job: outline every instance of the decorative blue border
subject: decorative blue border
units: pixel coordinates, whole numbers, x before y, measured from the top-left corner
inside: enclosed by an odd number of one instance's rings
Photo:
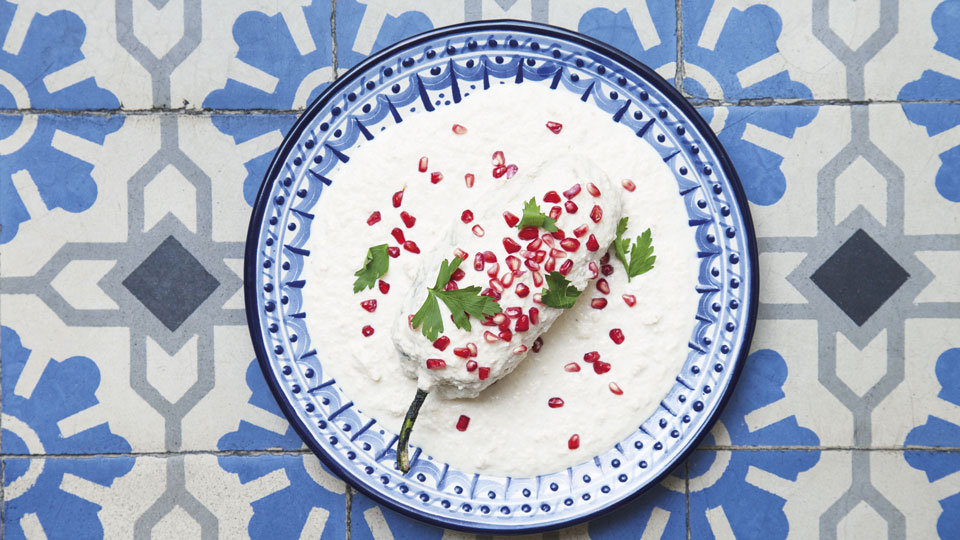
[[[709,127],[676,90],[646,66],[607,45],[564,29],[518,21],[486,21],[445,27],[407,39],[364,61],[327,88],[297,121],[274,158],[259,192],[248,232],[245,265],[245,295],[248,323],[259,362],[271,389],[290,422],[323,462],[363,493],[400,512],[443,527],[483,533],[534,532],[586,521],[631,499],[666,476],[704,437],[728,398],[748,352],[759,298],[756,243],[746,200],[733,166]],[[462,473],[415,451],[410,472],[402,476],[395,467],[395,426],[382,426],[357,411],[325,373],[307,330],[300,291],[308,284],[301,277],[314,204],[332,181],[327,175],[339,161],[348,161],[350,148],[362,137],[368,140],[418,106],[429,111],[491,85],[535,81],[572,92],[610,113],[613,121],[625,125],[656,149],[674,173],[695,234],[700,260],[699,307],[685,365],[661,405],[632,435],[595,459],[557,473],[530,478],[510,478]]]

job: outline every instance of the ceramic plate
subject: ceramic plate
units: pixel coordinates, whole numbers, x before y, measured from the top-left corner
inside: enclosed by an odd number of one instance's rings
[[[730,394],[748,350],[757,306],[757,258],[755,241],[745,197],[731,163],[710,128],[676,90],[653,71],[627,55],[580,34],[548,26],[515,21],[486,21],[442,28],[405,40],[364,61],[327,88],[296,122],[274,158],[259,193],[247,237],[245,269],[246,308],[251,335],[263,373],[289,421],[325,464],[363,493],[400,512],[440,526],[476,532],[531,532],[574,524],[620,505],[660,480],[692,450],[709,429]],[[325,191],[338,187],[327,175],[361,138],[370,138],[382,128],[403,129],[398,113],[417,106],[421,114],[460,103],[465,86],[480,90],[504,81],[508,84],[543,84],[609,113],[610,129],[632,129],[641,144],[651,145],[673,172],[698,249],[698,283],[690,283],[700,294],[697,318],[691,321],[687,357],[672,387],[649,418],[637,418],[638,429],[605,452],[577,466],[532,478],[496,477],[460,471],[430,458],[415,459],[410,473],[402,476],[395,467],[396,427],[365,416],[325,373],[322,357],[324,336],[308,326],[309,314],[301,311],[303,288],[319,285],[305,281],[304,273],[316,256],[304,248],[309,235],[335,234],[311,225],[313,208]]]

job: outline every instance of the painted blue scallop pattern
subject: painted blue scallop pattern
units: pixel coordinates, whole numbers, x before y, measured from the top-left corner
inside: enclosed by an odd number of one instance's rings
[[[282,149],[260,227],[257,285],[261,328],[271,376],[317,446],[347,473],[393,506],[425,512],[437,522],[460,527],[494,530],[500,527],[538,527],[585,518],[603,506],[626,498],[654,480],[694,442],[730,385],[749,325],[750,298],[757,288],[749,271],[751,234],[730,183],[713,150],[675,104],[655,86],[621,63],[579,42],[556,35],[542,35],[532,26],[501,28],[483,33],[450,33],[397,49],[355,76],[339,81],[334,96],[305,113],[305,124]],[[413,449],[411,473],[403,476],[394,468],[396,437],[392,426],[383,426],[356,410],[332,379],[326,378],[317,350],[322,347],[322,335],[310,336],[302,308],[303,270],[310,253],[302,247],[311,231],[311,209],[325,190],[337,184],[329,174],[339,161],[348,162],[352,146],[400,123],[407,115],[422,114],[447,106],[496,84],[542,84],[598,107],[657,151],[673,172],[695,233],[700,265],[698,291],[701,295],[697,318],[692,323],[688,357],[676,383],[654,413],[631,436],[595,459],[558,473],[531,478],[509,478],[463,473]]]

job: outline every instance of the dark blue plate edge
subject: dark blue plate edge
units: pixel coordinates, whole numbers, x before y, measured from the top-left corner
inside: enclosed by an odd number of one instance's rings
[[[256,357],[270,390],[285,416],[299,435],[321,462],[356,490],[396,512],[431,525],[476,534],[533,534],[576,525],[609,513],[636,499],[660,482],[694,451],[720,417],[737,383],[750,350],[756,323],[759,294],[758,248],[749,205],[739,178],[728,155],[713,131],[692,105],[671,85],[651,68],[612,46],[585,35],[547,24],[508,19],[461,23],[439,28],[409,37],[363,60],[327,87],[308,106],[289,131],[272,159],[257,195],[249,224],[245,247],[244,270],[244,295],[247,323]],[[715,155],[734,192],[746,234],[746,246],[750,256],[750,276],[749,307],[742,346],[723,394],[710,417],[664,470],[645,486],[599,510],[582,516],[531,527],[491,526],[480,527],[457,519],[443,519],[414,511],[391,500],[368,488],[361,478],[341,467],[314,442],[308,428],[287,402],[272,372],[267,353],[260,336],[261,324],[258,305],[259,292],[256,286],[259,230],[268,205],[268,196],[287,156],[305,128],[329,100],[369,67],[399,51],[446,35],[485,30],[508,30],[529,31],[575,42],[612,58],[641,76],[665,95],[697,129]]]

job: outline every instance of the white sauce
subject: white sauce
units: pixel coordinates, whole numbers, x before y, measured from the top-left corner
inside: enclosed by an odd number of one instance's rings
[[[428,455],[464,471],[525,477],[558,471],[606,451],[641,425],[670,388],[685,358],[696,311],[696,246],[675,180],[656,152],[626,127],[614,124],[606,113],[571,94],[529,83],[498,86],[466,96],[460,104],[425,114],[403,110],[404,122],[351,149],[349,161],[328,174],[333,180],[314,209],[313,233],[306,247],[316,254],[307,265],[303,307],[326,372],[361,411],[397,433],[418,383],[405,375],[390,332],[424,258],[439,243],[449,243],[449,227],[471,227],[460,222],[461,212],[496,194],[493,190],[554,159],[586,153],[618,187],[622,179],[634,180],[637,191],[623,193],[623,215],[631,218],[627,236],[634,238],[649,226],[657,257],[655,269],[628,282],[622,265],[613,257],[607,308],[592,309],[589,299],[605,296],[591,286],[545,335],[542,351],[529,355],[513,372],[472,399],[447,400],[435,392],[426,399],[410,439]],[[407,239],[417,242],[422,256],[402,250],[383,279],[392,286],[386,296],[375,288],[353,294],[352,285],[369,246],[385,243],[398,245],[389,232],[395,227],[402,228]],[[491,178],[491,154],[502,149],[508,164],[517,164],[520,172],[511,180]],[[612,369],[599,375],[582,356],[594,350]],[[585,219],[590,196],[584,189],[574,200]],[[611,328],[621,328],[627,339],[619,346],[608,337]],[[408,230],[400,219],[401,209],[416,217],[416,225]],[[406,187],[401,208],[392,208],[391,195]],[[359,302],[372,298],[379,302],[374,314],[362,309]],[[455,429],[461,414],[471,418],[466,432]],[[380,211],[383,220],[370,227],[366,222],[372,211]],[[428,173],[417,172],[420,156],[429,157]],[[549,120],[563,124],[560,135],[544,127]],[[553,397],[563,398],[564,406],[550,409],[546,402]],[[620,295],[635,294],[637,305],[629,308]],[[451,131],[452,124],[464,125],[469,132],[458,136]],[[579,434],[579,449],[569,450],[567,440]],[[431,184],[430,172],[442,171],[444,180]],[[464,174],[475,174],[475,186],[467,189]],[[365,324],[376,329],[370,338],[360,335]],[[572,374],[563,368],[573,361],[582,369]],[[610,392],[609,383],[620,385],[622,396]]]

